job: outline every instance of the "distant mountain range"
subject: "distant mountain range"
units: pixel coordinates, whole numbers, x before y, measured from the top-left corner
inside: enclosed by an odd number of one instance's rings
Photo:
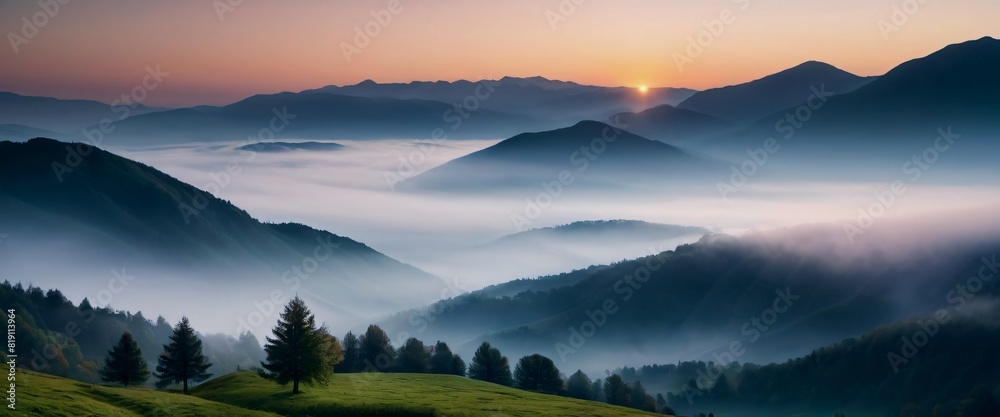
[[[452,105],[437,101],[413,99],[373,98],[321,93],[281,93],[268,95],[259,95],[222,107],[205,106],[166,111],[134,117],[116,123],[114,132],[109,135],[109,143],[129,144],[133,145],[174,143],[186,141],[236,141],[251,138],[255,140],[271,140],[275,138],[308,139],[403,139],[480,138],[514,134],[526,128],[535,128],[546,125],[541,121],[529,116],[482,109],[472,112],[459,112]]]
[[[9,235],[0,254],[0,275],[13,279],[72,273],[82,289],[66,288],[86,293],[107,280],[112,269],[122,268],[159,277],[145,285],[170,287],[185,282],[198,287],[215,288],[207,293],[192,291],[190,300],[201,300],[226,287],[236,305],[243,289],[264,288],[260,295],[267,300],[272,289],[323,299],[316,308],[329,310],[331,319],[351,320],[390,312],[436,299],[444,286],[440,280],[416,268],[390,258],[354,240],[298,224],[262,223],[228,202],[175,179],[155,169],[96,148],[88,148],[48,139],[33,139],[25,143],[0,142],[0,232]],[[289,274],[290,268],[308,273]],[[147,291],[144,296],[155,296],[156,291]]]
[[[661,183],[671,174],[683,174],[689,179],[716,167],[716,163],[693,155],[665,143],[644,138],[603,122],[583,121],[569,127],[550,131],[520,134],[487,148],[453,160],[419,175],[403,184],[403,189],[458,191],[501,189],[523,190],[527,187],[540,187],[543,182],[554,182],[575,187],[616,187],[624,184]]]
[[[28,96],[7,92],[0,92],[0,125],[14,124],[61,133],[79,134],[78,130],[88,126],[99,124],[104,119],[115,121],[127,116],[138,115],[165,110],[161,108],[150,107],[140,104],[128,105],[120,104],[116,106],[92,100],[69,100],[46,97]],[[33,136],[29,136],[17,138],[23,140]]]
[[[470,102],[483,108],[509,113],[517,113],[562,124],[572,123],[584,119],[595,119],[602,118],[624,111],[635,111],[663,104],[675,105],[692,96],[697,91],[684,88],[654,88],[642,94],[636,88],[622,87],[604,87],[584,85],[572,82],[552,80],[537,76],[528,78],[504,77],[498,80],[417,82],[380,84],[369,79],[356,85],[340,86],[329,86],[304,92],[341,94],[361,97],[434,100],[450,104]]]
[[[701,139],[733,130],[737,127],[732,123],[713,116],[671,106],[665,104],[636,113],[629,112],[616,115],[613,120],[618,120],[625,129],[638,135],[658,140],[677,146],[683,146],[695,143]]]

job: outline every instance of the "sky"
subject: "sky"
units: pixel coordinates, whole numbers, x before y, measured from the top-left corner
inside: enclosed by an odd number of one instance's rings
[[[746,82],[810,60],[819,60],[860,75],[878,75],[909,59],[924,56],[949,44],[989,36],[1000,37],[1000,2],[993,0],[767,0],[462,0],[195,0],[173,1],[131,0],[62,0],[16,1],[0,0],[0,29],[6,40],[0,47],[0,91],[65,98],[82,98],[110,102],[140,85],[151,71],[159,72],[164,80],[146,95],[143,104],[168,107],[227,104],[254,94],[304,90],[332,84],[352,84],[368,79],[384,82],[497,78],[505,76],[541,76],[595,85],[708,88]]]

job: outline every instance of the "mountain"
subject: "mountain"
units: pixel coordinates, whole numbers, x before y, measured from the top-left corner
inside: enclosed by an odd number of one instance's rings
[[[424,257],[422,266],[438,276],[466,276],[469,271],[476,271],[475,278],[481,282],[505,282],[514,279],[544,276],[632,258],[673,248],[685,243],[691,243],[712,232],[704,228],[653,223],[633,220],[605,220],[601,221],[580,221],[554,227],[532,229],[502,237],[484,244],[448,251],[436,257],[432,255]],[[493,286],[490,295],[515,295],[526,279]],[[481,267],[490,264],[490,269]]]
[[[753,125],[734,134],[721,136],[701,142],[698,149],[706,152],[727,151],[731,154],[740,154],[749,147],[760,147],[765,138],[773,137],[796,158],[787,159],[849,157],[856,163],[862,163],[869,159],[881,167],[893,162],[909,160],[929,146],[948,153],[947,161],[962,170],[996,167],[989,155],[999,149],[996,137],[1000,132],[1000,80],[994,74],[1000,72],[1000,39],[986,38],[950,45],[927,56],[903,63],[877,79],[851,92],[830,97],[813,110],[803,109],[804,101],[765,117]],[[957,146],[943,146],[955,141]]]
[[[403,184],[404,188],[412,189],[457,190],[502,188],[519,189],[539,187],[542,182],[559,182],[576,187],[587,186],[612,187],[617,184],[659,183],[664,176],[671,174],[697,175],[715,167],[713,162],[692,155],[662,142],[650,140],[601,122],[584,120],[570,127],[550,131],[520,134],[487,148],[453,160],[419,175]]]
[[[738,124],[745,125],[758,120],[773,113],[802,103],[813,93],[813,88],[820,89],[835,94],[842,94],[856,89],[872,81],[875,77],[860,77],[821,62],[809,61],[789,69],[746,83],[701,91],[677,105],[679,109],[689,110],[710,115]]]
[[[237,330],[239,321],[255,315],[250,311],[267,310],[265,316],[276,314],[271,306],[297,292],[316,305],[315,310],[327,313],[333,323],[353,323],[409,305],[419,305],[437,298],[444,286],[440,280],[420,270],[390,258],[365,245],[345,237],[293,223],[262,223],[237,207],[152,168],[98,149],[46,139],[33,139],[25,143],[0,142],[0,230],[7,235],[0,249],[0,275],[13,280],[33,279],[44,284],[46,276],[73,274],[75,280],[68,286],[60,285],[67,293],[95,295],[112,277],[146,289],[129,294],[127,301],[166,308],[172,297],[182,297],[189,304],[204,303],[191,318]],[[224,306],[211,302],[220,290],[227,294],[225,316],[210,314]],[[116,305],[127,300],[106,296],[98,304],[103,305],[114,299]],[[233,316],[233,305],[238,309],[243,319]]]
[[[736,414],[750,416],[829,416],[838,413],[849,415],[888,415],[929,416],[940,415],[989,416],[1000,415],[996,389],[1000,384],[1000,362],[991,348],[1000,342],[1000,325],[997,308],[993,305],[958,312],[942,310],[949,318],[943,323],[932,315],[922,315],[882,326],[859,337],[846,339],[792,360],[763,366],[730,364],[729,368],[738,370],[726,383],[732,387],[724,391],[712,389],[712,385],[700,386],[698,392],[678,386],[669,397],[675,410],[687,414],[710,409],[721,415]],[[700,383],[713,383],[700,377]]]
[[[15,124],[58,132],[67,132],[98,124],[104,119],[115,121],[131,115],[138,115],[164,110],[139,104],[133,106],[121,105],[113,105],[91,100],[66,100],[47,97],[21,95],[9,92],[0,92],[0,125]],[[29,139],[26,137],[18,139]]]
[[[891,228],[870,230],[864,241],[848,242],[837,225],[820,225],[751,234],[740,238],[716,235],[654,255],[516,283],[517,294],[497,287],[444,300],[426,308],[401,313],[382,322],[387,331],[420,331],[423,338],[449,340],[456,352],[468,353],[484,340],[515,356],[525,352],[540,353],[570,367],[599,372],[610,363],[625,365],[683,360],[715,360],[736,342],[742,343],[737,360],[768,363],[804,355],[813,349],[863,333],[882,324],[962,303],[955,287],[977,271],[998,267],[993,256],[1000,247],[995,221],[981,233],[947,231],[945,226],[925,224],[922,232],[896,232]],[[981,302],[993,301],[1000,293],[995,281],[989,281],[974,296]],[[926,233],[934,239],[916,239]]]
[[[12,124],[0,125],[0,141],[24,141],[36,137],[56,137],[60,134],[46,130],[22,125]]]
[[[469,102],[477,106],[502,112],[528,115],[559,124],[571,123],[584,119],[603,118],[622,111],[633,111],[661,104],[676,105],[697,91],[683,88],[654,88],[641,95],[635,88],[589,86],[572,82],[553,80],[535,76],[526,78],[504,77],[498,80],[460,81],[453,82],[439,81],[434,82],[418,81],[407,83],[379,83],[369,80],[354,85],[340,86],[328,86],[302,92],[307,93],[329,93],[374,98],[417,99],[441,101],[449,104]]]
[[[668,105],[661,105],[636,113],[620,113],[614,117],[628,130],[642,136],[680,146],[693,142],[705,137],[722,133],[734,129],[735,125],[722,119],[693,111],[679,108]]]
[[[543,125],[539,121],[527,116],[510,114],[484,109],[473,112],[458,112],[452,105],[436,101],[412,99],[371,98],[319,93],[285,93],[257,95],[223,107],[205,106],[167,111],[128,118],[115,124],[115,130],[109,134],[117,142],[132,144],[172,143],[182,141],[246,140],[249,136],[255,140],[271,140],[275,138],[308,139],[346,138],[351,139],[427,139],[435,136],[435,131],[447,138],[468,138],[501,137]]]
[[[308,151],[327,151],[343,149],[346,146],[331,142],[321,142],[309,141],[307,142],[261,142],[240,146],[235,149],[239,150],[252,151],[256,152],[275,153],[303,150]]]

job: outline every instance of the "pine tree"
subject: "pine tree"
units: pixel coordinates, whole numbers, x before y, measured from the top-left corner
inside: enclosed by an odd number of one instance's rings
[[[614,405],[626,406],[629,405],[630,395],[630,391],[628,386],[619,375],[613,374],[605,380],[603,389],[607,403]]]
[[[183,394],[188,394],[188,381],[202,382],[212,376],[205,372],[211,365],[202,353],[202,341],[198,339],[187,317],[182,317],[181,321],[174,327],[169,344],[163,346],[163,352],[159,357],[155,376],[159,379],[158,386],[164,386],[174,383],[183,383]]]
[[[129,332],[124,332],[119,341],[109,352],[99,373],[102,380],[109,382],[119,383],[125,386],[142,384],[150,377],[146,361],[142,357],[142,353],[135,340]]]
[[[466,376],[467,371],[466,364],[458,354],[453,354],[452,359],[452,370],[451,374],[459,376]]]
[[[275,338],[267,337],[264,349],[267,355],[266,362],[262,362],[263,368],[271,373],[271,377],[280,384],[293,383],[292,394],[299,393],[299,383],[327,382],[332,371],[331,361],[327,358],[322,333],[315,323],[315,318],[300,298],[296,296],[285,307],[276,326],[272,330]]]
[[[492,347],[488,342],[484,341],[475,353],[468,372],[470,378],[498,384],[507,386],[511,386],[513,382],[509,366],[508,359],[500,353],[498,349]]]
[[[570,376],[566,383],[566,387],[567,395],[571,397],[588,400],[592,399],[591,387],[593,383],[589,377],[580,370],[579,370]]]
[[[360,361],[360,352],[359,339],[350,331],[344,336],[342,345],[343,351],[343,359],[335,368],[335,372],[344,373],[349,373],[358,372],[361,370]]]

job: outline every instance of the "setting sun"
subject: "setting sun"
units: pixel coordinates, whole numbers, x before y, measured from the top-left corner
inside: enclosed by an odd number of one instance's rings
[[[648,87],[645,85],[643,85],[638,88],[638,89],[640,93],[644,93],[648,92]]]

